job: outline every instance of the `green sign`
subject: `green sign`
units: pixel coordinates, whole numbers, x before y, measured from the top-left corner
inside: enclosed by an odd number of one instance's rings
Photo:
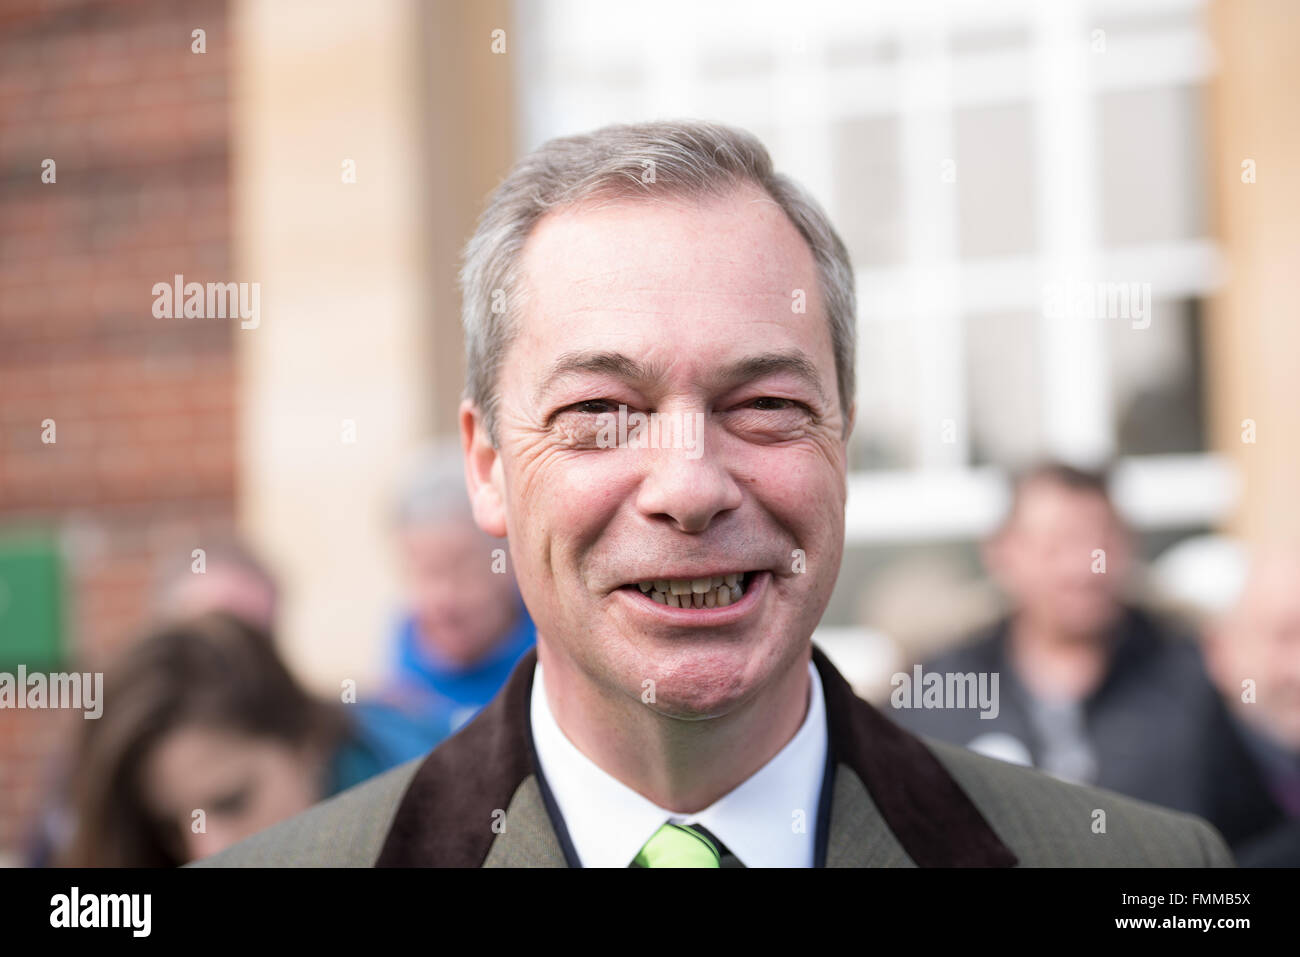
[[[11,668],[21,663],[29,668],[51,669],[63,663],[63,627],[64,617],[62,568],[58,549],[54,540],[41,536],[0,538],[0,668]]]

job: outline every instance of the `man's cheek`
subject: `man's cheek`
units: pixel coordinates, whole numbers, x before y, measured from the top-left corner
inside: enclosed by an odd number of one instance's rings
[[[801,543],[806,550],[830,548],[837,536],[842,536],[844,527],[844,510],[835,497],[835,489],[819,489],[791,500],[784,512],[787,526],[797,536],[805,541]]]

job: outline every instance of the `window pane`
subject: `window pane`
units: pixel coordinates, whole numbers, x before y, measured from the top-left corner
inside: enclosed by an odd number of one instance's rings
[[[1132,322],[1109,321],[1108,346],[1111,364],[1113,404],[1118,448],[1120,455],[1200,452],[1206,450],[1205,419],[1203,407],[1201,301],[1153,302],[1149,328],[1134,328]]]
[[[1101,200],[1101,239],[1106,246],[1171,241],[1202,236],[1208,231],[1200,87],[1176,87],[1105,94],[1098,99],[1099,168]]]
[[[1033,199],[1035,187],[1030,109],[1022,105],[1000,105],[974,109],[964,109],[955,114],[954,125],[959,213],[959,246],[962,257],[973,259],[1031,253],[1036,243],[1035,209]]]
[[[1038,317],[1032,312],[1008,312],[973,316],[968,319],[965,336],[971,464],[1021,465],[1042,453],[1040,362],[1038,352]]]
[[[834,155],[836,192],[834,213],[837,227],[857,268],[897,264],[903,260],[902,189],[899,150],[899,121],[893,117],[866,117],[841,124],[835,131]]]

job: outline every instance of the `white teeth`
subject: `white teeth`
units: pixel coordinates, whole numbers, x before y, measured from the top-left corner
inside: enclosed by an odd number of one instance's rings
[[[725,583],[726,586],[731,587],[739,584],[740,574],[729,574],[723,577],[723,582],[716,582],[719,586]]]
[[[663,604],[667,604],[667,597],[664,592],[654,590],[649,593],[652,599],[658,603]]]
[[[675,595],[690,594],[692,590],[692,583],[688,580],[671,580],[670,585],[671,593]]]
[[[712,584],[712,578],[702,578],[692,580],[692,592],[701,595],[708,591]]]

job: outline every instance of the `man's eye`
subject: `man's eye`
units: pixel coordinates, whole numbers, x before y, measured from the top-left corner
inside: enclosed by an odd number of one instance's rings
[[[752,401],[750,405],[762,411],[783,411],[798,408],[801,404],[791,399],[776,397],[761,397]]]
[[[559,409],[550,416],[549,425],[555,429],[558,439],[571,448],[588,448],[599,444],[600,437],[611,421],[617,420],[619,406],[615,402],[604,399],[593,399],[576,402]]]
[[[573,404],[562,411],[573,411],[583,414],[596,415],[604,413],[617,413],[617,407],[610,400],[586,400]]]

